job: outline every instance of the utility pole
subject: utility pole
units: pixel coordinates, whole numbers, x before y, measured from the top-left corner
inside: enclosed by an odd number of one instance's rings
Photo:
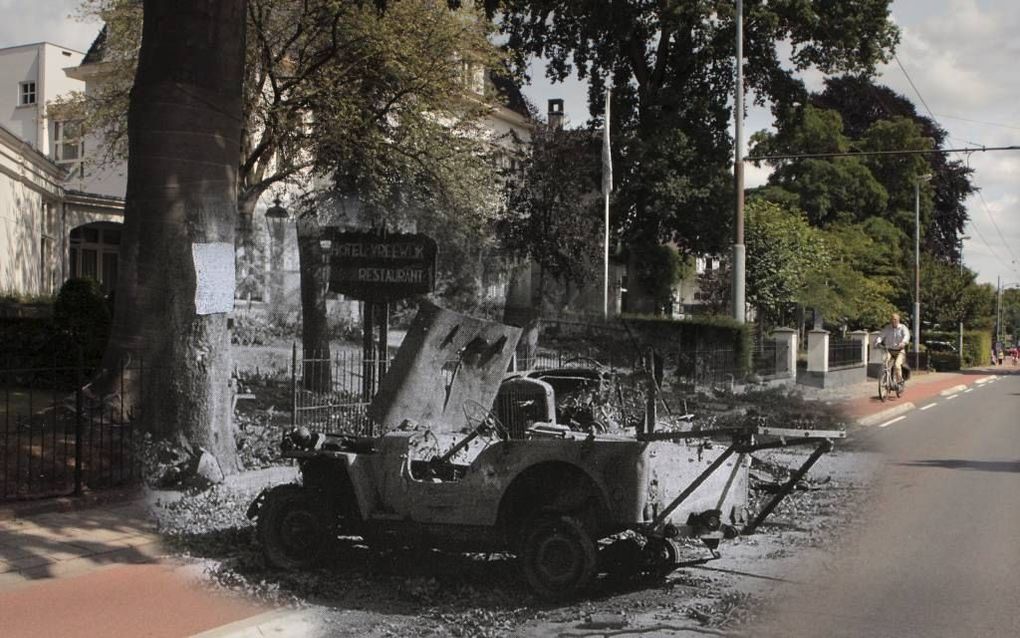
[[[963,348],[963,335],[964,331],[962,297],[961,299],[959,329],[958,353],[962,366]],[[964,241],[970,239],[970,236],[961,236],[960,241],[959,268],[960,276],[960,283],[963,284],[963,245]]]
[[[993,344],[993,348],[997,353],[998,343],[1000,342],[1001,320],[1001,307],[1002,291],[1001,276],[997,276],[997,286],[996,309],[995,343]]]
[[[610,106],[611,90],[607,86],[605,98],[605,114],[602,158],[603,182],[602,186],[604,201],[604,229],[603,280],[603,318],[608,320],[609,310],[609,263],[610,221],[610,194],[612,190],[612,162],[610,136]]]
[[[914,357],[914,366],[919,364],[921,320],[920,293],[920,182],[931,180],[932,174],[925,174],[915,177],[915,245],[914,249],[915,265],[915,283],[913,317]]]
[[[913,316],[914,332],[914,366],[917,367],[919,362],[920,328],[920,255],[919,248],[920,224],[919,211],[920,203],[919,190],[920,182],[925,178],[930,176],[918,176],[915,180],[915,248],[914,252],[915,260],[915,282]]]
[[[735,241],[733,247],[733,318],[740,323],[745,322],[745,260],[744,229],[744,169],[742,151],[743,111],[744,106],[743,73],[743,0],[736,0],[736,86],[734,110],[735,118],[735,144],[734,173],[736,197],[736,210]]]

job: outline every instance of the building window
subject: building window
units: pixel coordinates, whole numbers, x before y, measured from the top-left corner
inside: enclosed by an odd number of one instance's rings
[[[84,177],[84,139],[82,123],[78,121],[55,121],[54,127],[52,157],[57,164],[69,171],[69,177]]]
[[[90,278],[100,283],[103,291],[108,293],[115,289],[119,271],[118,251],[121,238],[121,228],[118,224],[97,223],[73,229],[69,236],[69,244],[70,274],[71,278]]]
[[[20,85],[19,105],[23,106],[36,104],[36,82],[22,82]]]

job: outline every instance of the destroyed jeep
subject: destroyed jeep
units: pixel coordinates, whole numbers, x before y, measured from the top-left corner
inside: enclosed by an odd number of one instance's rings
[[[539,597],[565,599],[585,589],[600,572],[621,574],[674,569],[681,561],[680,537],[701,538],[717,558],[716,546],[746,521],[749,451],[773,444],[755,443],[752,433],[735,434],[728,448],[712,442],[705,434],[652,432],[611,434],[576,431],[555,421],[555,393],[549,381],[516,374],[514,383],[527,385],[532,392],[507,395],[520,404],[508,412],[506,402],[495,400],[520,332],[517,328],[480,320],[425,305],[416,317],[371,406],[370,415],[385,431],[381,436],[364,437],[296,430],[283,439],[282,456],[298,461],[302,483],[277,486],[261,493],[248,510],[257,525],[257,536],[271,565],[283,568],[309,568],[319,564],[330,544],[340,535],[361,536],[369,546],[419,546],[457,551],[508,552],[518,556],[527,582]]]

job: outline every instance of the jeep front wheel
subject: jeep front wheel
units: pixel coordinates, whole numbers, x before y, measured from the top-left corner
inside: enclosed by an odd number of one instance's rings
[[[257,534],[268,561],[276,567],[286,569],[299,569],[311,567],[319,560],[335,535],[335,516],[331,516],[329,510],[314,493],[297,485],[281,485],[266,494],[265,501],[258,514]]]
[[[545,514],[537,517],[527,527],[521,555],[525,577],[532,588],[540,597],[550,600],[562,600],[572,597],[588,586],[596,573],[597,551],[594,543],[582,524],[574,517],[556,514]]]

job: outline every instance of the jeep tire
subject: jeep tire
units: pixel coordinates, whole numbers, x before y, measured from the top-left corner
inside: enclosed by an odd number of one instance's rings
[[[597,565],[597,550],[593,541],[579,520],[571,516],[553,513],[542,513],[533,518],[524,528],[524,541],[521,552],[524,574],[528,583],[538,596],[547,600],[562,600],[571,598],[587,587],[595,576]]]
[[[317,564],[336,536],[336,516],[317,494],[299,485],[289,484],[275,487],[267,493],[258,515],[257,526],[257,535],[269,563],[278,568],[293,570],[311,567]]]

